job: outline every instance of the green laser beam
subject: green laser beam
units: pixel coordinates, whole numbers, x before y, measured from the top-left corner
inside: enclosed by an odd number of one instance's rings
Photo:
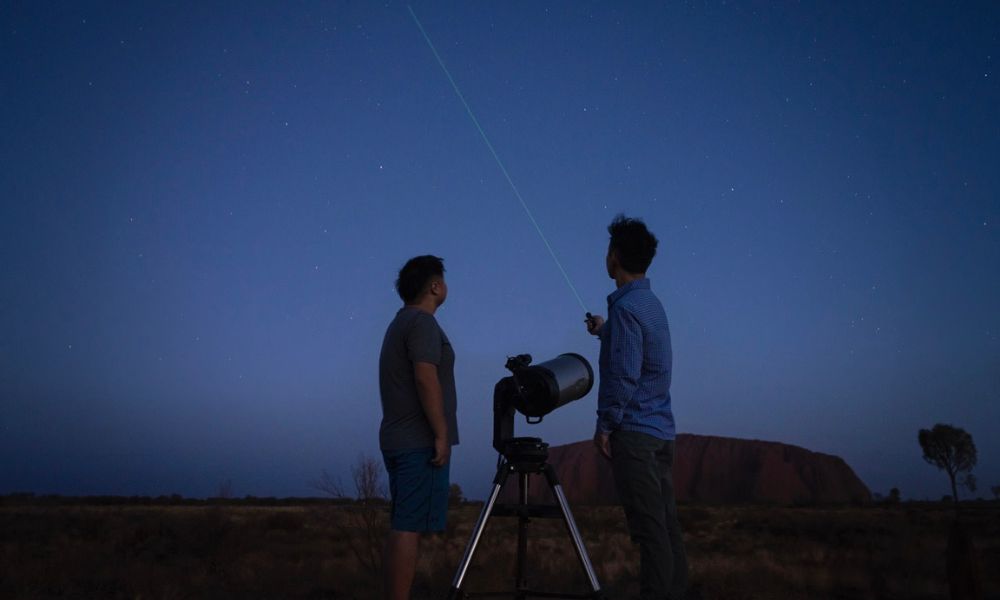
[[[410,5],[406,5],[415,23],[473,123],[484,141],[525,212],[572,292],[583,310],[587,313],[587,308],[547,239],[511,177],[499,156],[449,71],[424,28]]]

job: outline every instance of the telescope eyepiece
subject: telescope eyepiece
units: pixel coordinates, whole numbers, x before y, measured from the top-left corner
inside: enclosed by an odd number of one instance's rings
[[[508,358],[504,367],[512,372],[516,372],[529,366],[532,361],[532,356],[529,354],[520,354]]]

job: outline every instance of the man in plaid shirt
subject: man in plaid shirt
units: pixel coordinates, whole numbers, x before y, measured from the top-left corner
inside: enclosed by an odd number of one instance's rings
[[[600,338],[598,416],[594,441],[600,452],[611,461],[618,494],[624,508],[631,538],[640,548],[640,591],[642,599],[683,599],[687,586],[687,561],[677,514],[672,477],[675,431],[670,392],[672,357],[669,326],[662,304],[651,290],[646,272],[655,254],[658,242],[642,221],[618,215],[608,228],[610,240],[606,261],[608,275],[616,282],[617,290],[608,296],[608,317],[592,316],[587,321],[588,331]]]

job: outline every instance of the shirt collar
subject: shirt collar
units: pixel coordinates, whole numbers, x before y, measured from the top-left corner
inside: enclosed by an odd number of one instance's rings
[[[628,283],[617,289],[607,297],[608,306],[610,307],[622,297],[633,290],[640,289],[650,289],[650,280],[647,278],[642,278]]]

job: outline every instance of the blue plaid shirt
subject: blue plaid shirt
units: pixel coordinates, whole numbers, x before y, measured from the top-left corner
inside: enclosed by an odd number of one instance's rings
[[[662,304],[651,290],[649,279],[644,278],[626,284],[608,296],[608,318],[598,334],[601,344],[599,363],[600,382],[598,395],[597,430],[605,433],[617,430],[642,432],[664,440],[675,439],[675,427],[669,390],[672,370],[672,353],[668,322]]]

